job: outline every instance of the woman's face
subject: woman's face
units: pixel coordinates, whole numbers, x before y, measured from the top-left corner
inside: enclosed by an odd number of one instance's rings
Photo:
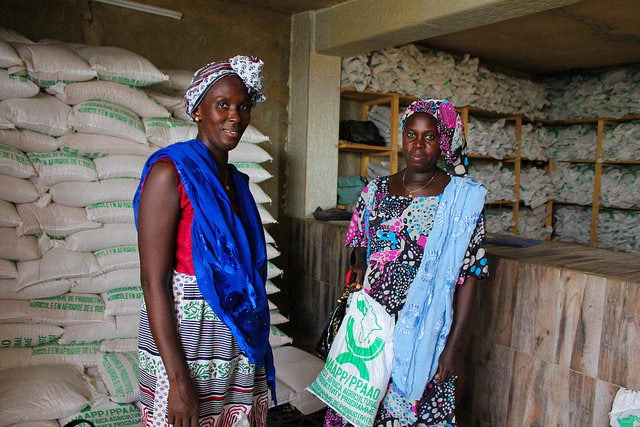
[[[198,123],[198,138],[207,145],[210,150],[221,152],[227,152],[236,147],[251,119],[251,103],[244,84],[238,76],[226,76],[217,81],[207,92],[193,114],[194,118],[200,118],[202,122]]]
[[[425,113],[414,113],[408,118],[402,133],[402,145],[404,156],[407,166],[417,170],[428,170],[435,166],[440,156],[440,139],[437,128],[437,123],[435,118],[429,114]]]

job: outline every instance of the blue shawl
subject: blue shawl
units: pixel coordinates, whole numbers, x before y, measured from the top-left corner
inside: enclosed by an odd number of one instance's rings
[[[197,139],[170,145],[153,153],[147,160],[144,166],[140,183],[134,197],[133,203],[136,228],[138,224],[138,211],[142,186],[151,168],[158,159],[167,158],[172,160],[194,210],[192,229],[192,257],[199,289],[213,311],[231,331],[238,343],[239,347],[253,364],[265,366],[268,381],[275,399],[275,371],[272,352],[269,342],[270,318],[265,287],[267,268],[266,249],[263,228],[255,202],[250,192],[246,175],[232,168],[232,176],[237,192],[237,197],[240,213],[236,214],[233,210],[231,202],[217,176],[217,166],[205,145]]]
[[[433,228],[429,234],[418,273],[409,288],[405,304],[399,313],[394,334],[394,358],[392,370],[393,383],[407,396],[414,401],[420,399],[428,382],[437,372],[439,358],[446,344],[453,318],[453,298],[460,271],[471,237],[483,208],[486,189],[471,179],[452,176],[450,183],[446,186],[436,212]]]

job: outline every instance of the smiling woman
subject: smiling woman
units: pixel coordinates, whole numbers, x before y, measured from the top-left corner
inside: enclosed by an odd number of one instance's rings
[[[265,100],[262,90],[262,62],[253,57],[237,56],[228,60],[211,63],[197,71],[185,96],[186,112],[198,125],[197,139],[171,145],[155,152],[146,162],[134,200],[144,301],[140,316],[139,349],[142,417],[144,426],[194,427],[200,425],[242,425],[263,426],[267,423],[268,387],[273,388],[275,376],[272,352],[269,343],[269,312],[265,288],[267,265],[266,249],[259,212],[249,190],[248,177],[228,163],[228,152],[237,146],[251,118],[251,111],[255,104]]]

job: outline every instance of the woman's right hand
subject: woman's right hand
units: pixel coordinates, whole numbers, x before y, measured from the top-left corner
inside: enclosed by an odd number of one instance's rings
[[[168,423],[174,427],[198,427],[199,422],[198,417],[198,397],[190,381],[182,381],[178,382],[170,383],[168,401]]]
[[[363,286],[364,275],[366,269],[363,267],[354,266],[353,268],[349,270],[351,273],[347,272],[347,279],[345,283],[346,288],[350,290],[351,292],[355,292],[361,290]]]

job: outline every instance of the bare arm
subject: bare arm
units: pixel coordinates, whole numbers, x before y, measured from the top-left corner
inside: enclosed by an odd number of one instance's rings
[[[468,325],[472,310],[475,292],[476,282],[476,278],[468,275],[463,285],[457,287],[454,298],[454,306],[453,323],[444,350],[440,356],[438,370],[436,376],[436,381],[446,381],[456,373],[456,358],[463,350],[463,340],[464,330]]]
[[[170,383],[168,410],[169,417],[168,422],[176,427],[196,427],[198,422],[198,403],[197,396],[193,388],[177,331],[170,289],[172,272],[175,261],[175,243],[180,211],[180,203],[176,180],[176,172],[172,165],[159,161],[152,168],[144,184],[144,189],[141,195],[138,217],[138,239],[141,267],[141,281],[152,335],[162,358]]]

